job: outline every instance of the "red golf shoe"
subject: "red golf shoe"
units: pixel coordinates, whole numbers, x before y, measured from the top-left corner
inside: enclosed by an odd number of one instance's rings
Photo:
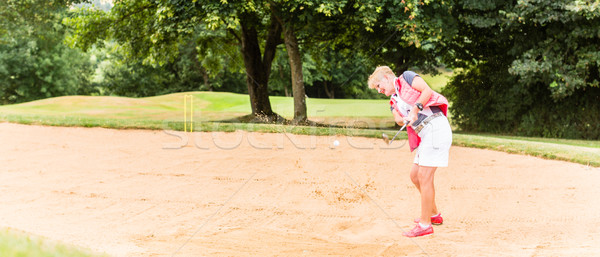
[[[433,233],[433,227],[434,226],[430,225],[426,228],[422,228],[418,223],[413,229],[407,232],[404,232],[403,235],[407,237],[416,237],[428,235]]]
[[[441,213],[431,217],[431,224],[435,225],[439,225],[443,224],[443,220]],[[414,220],[415,223],[419,223],[420,222],[420,218],[418,218]]]

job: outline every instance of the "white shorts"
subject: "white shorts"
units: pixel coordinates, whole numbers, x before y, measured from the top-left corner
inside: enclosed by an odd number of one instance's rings
[[[440,116],[430,121],[418,134],[421,139],[421,142],[419,146],[416,150],[416,154],[413,162],[421,166],[436,167],[448,167],[449,151],[452,141],[452,131],[446,116]]]

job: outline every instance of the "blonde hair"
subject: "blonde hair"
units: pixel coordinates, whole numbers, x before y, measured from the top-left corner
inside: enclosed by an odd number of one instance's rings
[[[389,75],[395,78],[395,75],[391,69],[387,66],[378,66],[373,73],[369,76],[368,83],[368,87],[372,89],[376,88],[377,84],[381,78],[385,76],[385,75]]]

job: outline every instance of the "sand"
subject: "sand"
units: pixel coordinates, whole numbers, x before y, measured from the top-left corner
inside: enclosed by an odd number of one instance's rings
[[[600,169],[576,164],[486,150],[452,147],[450,166],[436,171],[437,203],[446,223],[434,227],[435,233],[427,237],[408,239],[401,233],[413,227],[412,219],[419,216],[419,196],[408,175],[413,156],[401,140],[391,150],[381,140],[349,137],[324,137],[253,133],[246,132],[185,134],[181,132],[33,126],[0,123],[0,228],[10,228],[115,256],[489,256],[600,256]],[[334,139],[340,140],[340,147],[332,148]]]

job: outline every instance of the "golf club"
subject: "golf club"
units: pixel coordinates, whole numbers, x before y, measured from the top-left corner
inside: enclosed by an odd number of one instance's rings
[[[406,126],[406,123],[405,125],[400,128],[400,129],[391,140],[390,142],[388,135],[387,137],[387,134],[383,133],[382,134],[383,139],[389,146],[392,143],[397,136]]]

